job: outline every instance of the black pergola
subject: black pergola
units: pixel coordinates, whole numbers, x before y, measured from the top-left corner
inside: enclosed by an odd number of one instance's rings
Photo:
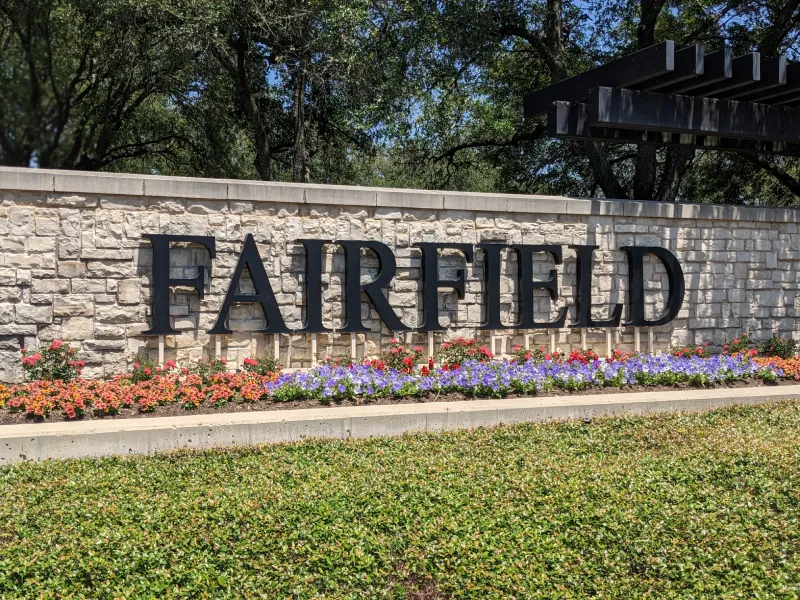
[[[526,95],[524,102],[526,119],[548,113],[548,135],[559,138],[606,142],[661,145],[800,156],[800,89],[800,64],[788,62],[784,56],[762,60],[757,51],[736,58],[729,47],[705,55],[703,45],[695,45],[675,52],[674,41],[666,41]]]

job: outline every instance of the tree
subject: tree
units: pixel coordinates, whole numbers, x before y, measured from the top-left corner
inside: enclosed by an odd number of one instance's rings
[[[798,32],[797,2],[672,2],[664,0],[615,0],[588,4],[557,0],[518,2],[513,0],[431,3],[428,8],[437,16],[438,40],[447,40],[446,47],[434,54],[427,72],[436,73],[435,91],[430,91],[430,78],[421,84],[422,107],[413,117],[423,134],[405,143],[408,162],[428,165],[428,185],[462,185],[461,171],[481,165],[496,173],[497,190],[593,195],[601,191],[606,197],[673,200],[681,196],[681,185],[696,167],[708,177],[713,160],[752,163],[790,185],[793,159],[737,158],[679,148],[659,149],[649,146],[623,146],[558,142],[546,139],[542,120],[526,123],[521,119],[523,94],[601,63],[669,38],[680,44],[703,43],[711,50],[730,43],[739,53],[759,48],[767,55],[791,49]]]
[[[0,164],[90,170],[103,169],[125,160],[170,153],[181,136],[174,126],[172,115],[163,109],[165,97],[188,84],[186,66],[191,63],[191,50],[183,46],[183,37],[174,33],[174,13],[155,3],[90,0],[5,0],[0,8]]]
[[[255,152],[254,163],[258,177],[266,180],[288,175],[295,181],[337,180],[349,153],[372,153],[374,129],[400,97],[404,69],[403,47],[407,42],[398,36],[396,27],[404,18],[402,5],[361,1],[336,3],[318,0],[299,2],[277,2],[258,0],[233,0],[222,9],[210,33],[209,47],[227,81],[236,111],[247,124],[247,132]]]

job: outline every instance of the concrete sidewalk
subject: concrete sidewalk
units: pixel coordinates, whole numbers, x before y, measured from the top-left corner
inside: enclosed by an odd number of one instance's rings
[[[26,460],[38,461],[50,458],[75,458],[164,452],[181,448],[229,447],[302,440],[308,438],[326,438],[341,439],[399,435],[407,432],[438,431],[474,428],[516,423],[615,415],[636,415],[677,410],[698,411],[729,405],[759,404],[782,400],[800,400],[800,385],[769,387],[584,395],[388,405],[195,415],[172,417],[65,422],[0,426],[0,466]]]

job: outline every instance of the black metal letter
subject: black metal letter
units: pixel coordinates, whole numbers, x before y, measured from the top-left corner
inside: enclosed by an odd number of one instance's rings
[[[198,273],[194,278],[182,279],[171,279],[169,273],[169,254],[171,242],[185,242],[203,245],[208,251],[211,258],[215,258],[215,238],[211,236],[195,236],[173,235],[143,234],[143,238],[147,239],[151,242],[153,249],[153,291],[152,324],[150,329],[142,333],[142,335],[173,335],[179,332],[170,326],[169,311],[169,290],[171,286],[186,286],[193,287],[201,299],[204,295],[204,266],[197,265]]]
[[[233,303],[260,303],[267,321],[267,327],[261,331],[265,333],[289,333],[281,314],[261,258],[252,234],[247,234],[237,265],[215,325],[208,333],[213,334],[227,334],[232,332],[227,326],[226,322],[230,308]],[[237,293],[241,277],[245,268],[248,269],[256,294],[245,294]]]
[[[629,266],[629,300],[630,304],[629,319],[624,325],[638,327],[652,327],[666,324],[676,317],[682,306],[685,290],[684,275],[676,256],[666,249],[659,247],[635,246],[628,246],[619,248],[627,254]],[[657,257],[663,264],[667,274],[669,286],[669,293],[664,312],[660,318],[650,321],[645,319],[644,310],[644,278],[643,259],[645,254],[651,254]]]
[[[576,299],[576,311],[577,319],[572,325],[577,328],[602,327],[615,327],[619,325],[623,308],[623,304],[616,304],[611,311],[609,320],[593,321],[591,314],[592,303],[591,294],[591,269],[593,252],[599,247],[595,245],[570,245],[569,247],[576,250],[576,276],[578,288],[578,293]]]
[[[468,263],[473,262],[474,258],[473,245],[464,243],[417,243],[412,246],[422,249],[423,299],[423,323],[416,329],[423,332],[443,330],[438,321],[438,287],[449,287],[454,289],[459,299],[463,299],[465,291],[465,276],[464,269],[457,269],[456,279],[439,280],[438,271],[438,250],[443,249],[453,249],[462,252],[465,256]]]
[[[306,267],[305,271],[306,289],[306,323],[300,331],[311,333],[317,333],[331,331],[323,325],[322,294],[322,252],[324,245],[333,243],[329,240],[302,239],[297,241],[304,246],[306,254]]]
[[[557,329],[563,327],[567,316],[567,306],[562,308],[555,320],[551,321],[539,322],[535,320],[534,309],[534,298],[533,293],[535,289],[544,289],[548,291],[552,303],[558,299],[558,288],[557,273],[556,269],[551,269],[547,280],[533,281],[533,252],[539,252],[548,253],[553,257],[555,265],[562,264],[562,247],[555,245],[514,245],[510,248],[517,253],[518,261],[518,274],[520,294],[520,318],[515,327],[522,329]]]
[[[337,243],[345,250],[345,298],[346,310],[345,322],[341,332],[364,332],[370,330],[363,325],[361,318],[361,291],[365,293],[377,311],[380,317],[391,331],[404,331],[409,329],[398,317],[381,291],[390,284],[396,273],[396,258],[388,246],[380,242],[374,241],[338,241]],[[361,268],[360,261],[362,248],[370,250],[376,255],[379,264],[378,273],[372,282],[365,284],[361,284]]]
[[[479,328],[495,330],[512,328],[512,325],[503,325],[501,321],[500,283],[501,271],[501,255],[502,249],[508,247],[503,243],[486,243],[478,245],[478,248],[484,252],[484,260],[485,304],[485,319]]]

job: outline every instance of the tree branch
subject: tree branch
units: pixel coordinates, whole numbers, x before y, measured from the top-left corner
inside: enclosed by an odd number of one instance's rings
[[[758,166],[769,173],[779,181],[796,196],[800,197],[800,182],[795,178],[777,165],[773,163],[769,160],[754,154],[740,154],[744,159]]]
[[[513,146],[525,141],[533,141],[542,137],[545,132],[545,128],[543,124],[538,124],[530,131],[518,132],[509,139],[504,140],[492,139],[475,140],[459,144],[452,147],[438,155],[431,157],[431,162],[439,162],[446,159],[452,160],[458,152],[468,149],[491,147],[500,147]]]

